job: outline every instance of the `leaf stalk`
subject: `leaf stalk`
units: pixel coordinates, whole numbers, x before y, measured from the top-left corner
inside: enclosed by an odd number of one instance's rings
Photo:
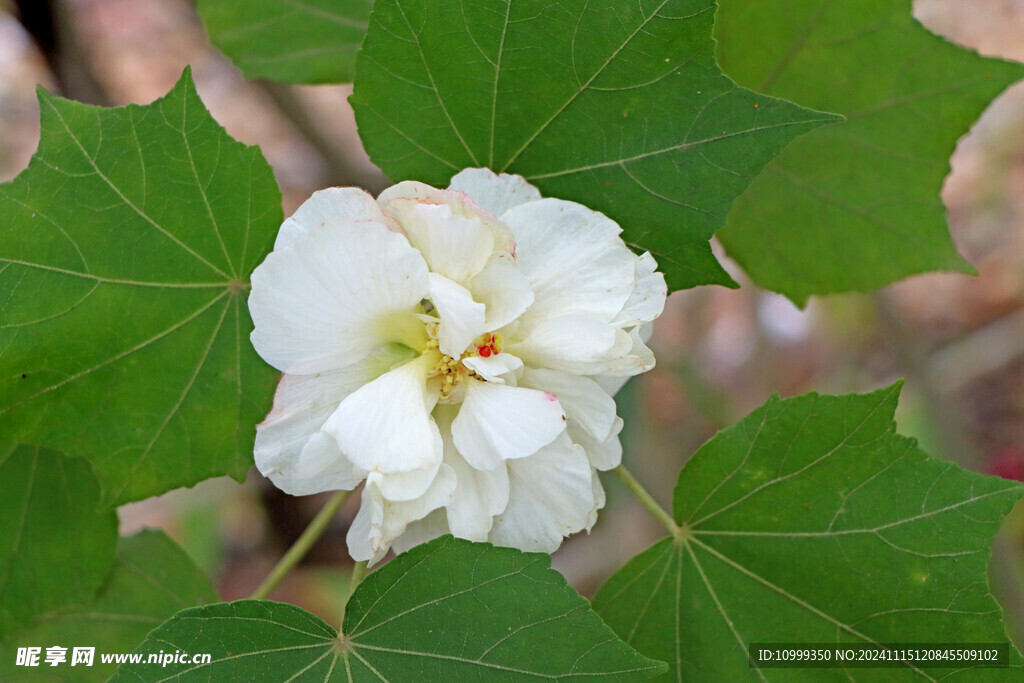
[[[365,577],[367,573],[367,561],[356,562],[353,566],[346,598],[341,610],[340,623],[338,629],[339,634],[344,634],[343,628],[344,619],[348,604],[357,587]]]
[[[681,530],[669,513],[664,510],[644,488],[634,476],[626,469],[623,464],[612,470],[632,494],[636,497],[646,510],[652,514],[669,532],[674,537],[678,537]]]
[[[328,502],[314,518],[300,536],[279,561],[260,585],[251,595],[251,599],[264,599],[270,594],[309,551],[326,529],[332,519],[350,495],[351,491],[338,491]]]

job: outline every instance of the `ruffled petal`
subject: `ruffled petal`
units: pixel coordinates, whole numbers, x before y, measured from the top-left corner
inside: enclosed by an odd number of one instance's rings
[[[456,282],[462,283],[483,269],[495,248],[494,236],[478,216],[465,217],[454,213],[448,204],[426,204],[410,199],[400,198],[391,201],[387,206],[388,211],[402,227],[411,244],[421,252],[432,272],[440,274]]]
[[[525,551],[554,552],[565,537],[587,527],[597,506],[594,497],[592,469],[581,447],[572,443],[567,436],[563,435],[531,457],[508,462],[510,493],[508,505],[503,513],[495,518],[489,540],[496,545],[514,547]]]
[[[654,355],[644,343],[650,339],[653,327],[650,323],[645,323],[630,331],[630,336],[634,343],[634,347],[640,355],[641,362],[646,365],[648,369],[654,367]],[[615,396],[629,379],[631,375],[598,375],[593,378],[609,395]],[[640,340],[640,346],[635,343],[636,339]]]
[[[360,507],[349,528],[346,538],[350,556],[357,561],[366,561],[375,564],[385,556],[390,544],[384,541],[382,532],[384,509],[383,500],[378,491],[372,490],[368,485],[362,490]]]
[[[505,343],[505,349],[521,358],[528,366],[548,368],[578,375],[611,374],[612,367],[618,368],[632,364],[637,368],[635,374],[642,371],[644,365],[640,360],[628,357],[634,343],[628,333],[611,325],[586,316],[568,315],[546,320],[529,330],[522,339]],[[613,374],[628,374],[620,371]]]
[[[389,231],[382,223],[366,221],[327,225],[310,231],[285,248],[271,253],[253,273],[249,306],[255,326],[251,339],[259,355],[274,367],[292,374],[311,374],[346,367],[364,358],[373,348],[395,340],[411,346],[425,343],[425,333],[416,317],[416,308],[429,291],[428,270],[422,257],[403,236]]]
[[[470,356],[462,360],[463,365],[468,368],[487,381],[502,384],[510,383],[517,370],[523,367],[523,361],[512,354],[503,352],[486,358],[479,356]]]
[[[472,293],[473,298],[486,306],[485,332],[490,332],[505,326],[523,314],[534,301],[534,294],[527,279],[508,256],[496,254],[490,260],[483,270],[474,277],[467,286]]]
[[[667,296],[667,286],[663,274],[656,272],[657,265],[653,257],[646,251],[637,259],[635,267],[635,285],[622,310],[611,322],[617,326],[626,327],[652,321],[662,314]]]
[[[601,375],[593,378],[608,394],[614,397],[617,394],[630,378],[630,376],[623,376]]]
[[[572,441],[583,447],[592,466],[600,470],[612,469],[621,463],[622,449],[618,437],[624,423],[616,414],[615,402],[594,379],[550,370],[528,368],[519,376],[518,385],[548,391],[556,395],[567,415],[567,432]]]
[[[392,541],[391,548],[396,554],[400,554],[418,545],[428,542],[451,532],[448,526],[445,509],[440,508],[434,510],[422,519],[410,522],[403,533]]]
[[[466,288],[439,274],[433,272],[429,274],[430,288],[430,298],[440,316],[440,324],[438,330],[438,341],[441,352],[453,358],[459,358],[471,342],[486,331],[484,304],[474,302],[471,294]]]
[[[602,442],[610,435],[617,418],[615,402],[596,382],[588,378],[553,370],[528,368],[519,376],[518,385],[545,391],[556,395],[565,412],[570,427],[576,426]]]
[[[491,213],[480,207],[463,192],[448,190],[441,190],[416,181],[404,181],[383,191],[378,197],[377,201],[387,215],[392,216],[406,230],[405,221],[408,217],[411,203],[423,205],[441,205],[449,207],[451,215],[468,219],[473,226],[486,228],[493,240],[493,251],[515,254],[515,242],[511,230]],[[417,246],[422,246],[414,241]],[[443,272],[433,268],[437,272]]]
[[[451,466],[456,476],[456,488],[452,501],[447,508],[447,527],[454,536],[474,541],[486,541],[494,516],[504,511],[509,498],[509,482],[507,468],[502,466],[488,471],[479,470],[469,465],[455,447],[450,430],[450,414],[455,411],[439,411],[438,421],[445,447],[445,464]]]
[[[379,489],[382,496],[386,499],[393,502],[405,502],[413,500],[422,496],[432,484],[442,463],[436,462],[423,468],[407,472],[397,472],[386,474],[379,478]]]
[[[567,431],[573,442],[582,446],[586,452],[592,466],[597,470],[606,471],[613,469],[622,463],[622,447],[619,436],[624,423],[621,418],[616,417],[611,433],[603,441],[596,438],[577,425],[570,424]]]
[[[320,432],[322,426],[345,397],[370,379],[368,368],[361,365],[317,375],[283,375],[275,395],[273,408],[263,423],[257,426],[254,454],[257,468],[282,490],[292,495],[307,495],[324,491],[354,488],[365,476],[365,472],[355,467],[341,452],[334,440]]]
[[[297,495],[306,495],[325,491],[344,490],[352,490],[366,477],[367,472],[354,465],[341,451],[335,439],[321,431],[312,436],[304,446],[294,469],[293,483],[304,485],[293,491],[285,491]]]
[[[599,371],[603,374],[623,376],[632,376],[652,369],[655,365],[655,357],[650,348],[646,346],[642,338],[642,327],[635,327],[628,330],[628,335],[631,345],[628,352],[602,365]]]
[[[480,542],[486,541],[492,526],[494,516],[503,512],[507,504],[509,495],[509,480],[507,468],[503,466],[487,471],[479,470],[469,465],[458,453],[445,461],[456,471],[457,485],[452,501],[447,508],[447,522],[452,534],[457,537]]]
[[[592,489],[594,497],[594,508],[588,516],[588,519],[584,529],[589,533],[597,520],[599,510],[603,509],[606,503],[606,494],[597,471],[592,471]]]
[[[525,458],[551,442],[565,430],[565,415],[555,396],[546,392],[480,381],[468,381],[465,398],[452,425],[453,444],[471,466],[480,470],[492,470],[507,460]]]
[[[626,247],[619,236],[621,230],[617,224],[602,214],[575,203],[556,199],[543,199],[514,207],[501,216],[515,234],[519,267],[527,278],[535,294],[534,303],[523,316],[525,324],[565,315],[586,315],[608,323],[619,314],[634,288],[637,257]]]
[[[314,229],[324,226],[329,223],[363,221],[369,220],[387,224],[391,223],[391,219],[387,218],[371,195],[360,189],[351,187],[340,188],[334,187],[315,192],[298,208],[294,214],[283,222],[275,242],[274,251],[292,245],[297,238]]]
[[[497,174],[487,168],[470,168],[462,171],[452,178],[449,189],[464,192],[478,205],[498,217],[514,206],[542,199],[538,189],[528,183],[521,175]]]
[[[455,476],[451,468],[442,464],[430,485],[423,495],[413,500],[397,502],[389,500],[382,495],[382,481],[389,476],[375,472],[369,474],[363,491],[360,509],[347,534],[347,542],[351,557],[358,561],[367,561],[371,566],[383,558],[393,541],[403,534],[410,523],[423,518],[432,511],[450,503],[455,487]]]
[[[430,414],[437,400],[437,395],[427,391],[427,372],[432,365],[430,356],[423,356],[395,368],[357,390],[344,399],[324,425],[323,430],[337,439],[340,448],[357,466],[370,472],[387,473],[408,472],[428,468],[441,461],[443,448],[438,430]]]

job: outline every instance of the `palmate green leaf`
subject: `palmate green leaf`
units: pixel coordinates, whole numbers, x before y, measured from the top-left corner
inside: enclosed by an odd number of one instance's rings
[[[115,672],[116,664],[102,664],[100,653],[129,653],[142,642],[150,631],[182,609],[216,601],[218,596],[207,578],[176,543],[159,530],[144,530],[119,540],[115,563],[94,600],[76,609],[57,611],[40,616],[0,646],[0,681],[16,680],[19,675],[45,673],[47,680],[88,681],[104,681]],[[17,647],[49,647],[54,645],[68,648],[66,663],[33,671],[15,665]],[[92,667],[80,665],[71,666],[72,652],[75,646],[96,647]]]
[[[785,294],[800,305],[812,294],[870,290],[916,273],[933,270],[972,271],[951,242],[939,193],[956,143],[996,95],[1024,75],[1024,65],[979,57],[932,34],[911,17],[912,0],[859,0],[855,2],[829,2],[825,0],[722,0],[716,27],[719,60],[727,74],[748,87],[847,116],[844,122],[815,131],[790,145],[766,167],[737,202],[719,236],[727,250],[759,285]]]
[[[341,639],[330,625],[295,606],[267,601],[243,601],[185,610],[152,633],[137,652],[179,649],[189,653],[211,653],[212,663],[170,665],[163,669],[144,665],[122,665],[114,681],[200,680],[405,681],[527,680],[573,678],[614,681],[642,680],[665,671],[665,664],[645,658],[620,641],[558,573],[551,570],[549,557],[455,539],[448,536],[414,548],[367,576],[348,602]]]
[[[720,72],[713,55],[714,0],[569,1],[523,0],[402,0],[376,4],[365,43],[357,58],[353,103],[362,141],[373,160],[393,179],[418,179],[443,188],[462,167],[483,167],[522,174],[549,196],[578,201],[603,212],[623,225],[626,242],[655,255],[671,289],[732,281],[712,255],[707,239],[721,226],[734,199],[769,160],[794,137],[835,119],[830,116],[740,88]]]
[[[364,37],[373,0],[197,0],[197,8],[213,44],[234,62],[247,78],[262,78],[291,83],[334,83],[351,82],[356,52]]]
[[[912,440],[895,434],[892,418],[899,389],[898,385],[869,394],[838,396],[806,395],[787,400],[773,399],[705,444],[684,467],[675,490],[674,517],[681,530],[678,538],[666,538],[632,560],[604,584],[593,601],[596,611],[628,642],[645,655],[669,661],[672,680],[792,680],[800,672],[790,669],[750,669],[746,653],[749,643],[904,643],[908,642],[1007,643],[1000,608],[988,591],[986,569],[992,541],[1001,521],[1024,490],[1019,484],[972,473],[925,455]],[[932,680],[952,674],[955,669],[910,669],[804,670],[802,679]],[[1021,670],[994,669],[970,672],[971,680],[1020,680]],[[1020,656],[1012,651],[1011,661],[1020,668]]]
[[[281,220],[280,193],[260,152],[232,140],[201,105],[188,72],[168,95],[150,105],[103,109],[40,94],[42,134],[39,150],[21,176],[0,188],[0,442],[37,442],[90,460],[101,485],[106,506],[140,499],[221,474],[241,478],[251,464],[254,427],[269,407],[276,375],[253,351],[248,339],[252,326],[246,306],[249,273],[267,252]]]
[[[100,494],[98,485],[87,463],[40,447],[22,446],[10,450],[0,460],[0,641],[32,617],[54,609],[90,601],[109,571],[114,558],[118,522],[116,512],[95,512]]]

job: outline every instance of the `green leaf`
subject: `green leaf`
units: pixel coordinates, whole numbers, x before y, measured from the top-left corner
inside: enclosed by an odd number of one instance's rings
[[[747,644],[760,642],[795,643],[1007,642],[999,606],[988,592],[986,570],[994,534],[1024,488],[1015,483],[972,473],[923,454],[912,440],[895,434],[892,418],[899,390],[897,385],[867,395],[825,396],[810,394],[787,400],[773,399],[705,444],[684,467],[675,490],[674,517],[682,529],[677,538],[664,539],[634,559],[607,581],[594,599],[595,609],[624,639],[646,655],[669,661],[672,680],[749,680],[759,678],[747,663]],[[856,669],[854,679],[889,678],[893,669]],[[763,668],[761,680],[790,680],[793,670]],[[1010,672],[991,669],[986,675],[1001,677]]]
[[[112,506],[226,474],[241,478],[251,464],[254,427],[269,407],[277,374],[258,358],[247,339],[252,327],[246,305],[249,273],[268,251],[281,220],[280,196],[270,169],[258,151],[232,140],[202,106],[188,71],[168,96],[149,105],[104,109],[40,94],[42,136],[38,152],[20,177],[0,187],[0,433],[0,441],[39,443],[90,460],[103,490],[103,503]]]
[[[741,83],[778,96],[846,115],[846,122],[815,131],[795,142],[774,159],[737,201],[719,237],[729,252],[759,285],[783,293],[800,305],[812,294],[870,290],[916,273],[933,270],[972,271],[951,242],[939,193],[956,143],[996,95],[1024,75],[1024,65],[981,57],[931,34],[911,16],[912,0],[859,0],[855,2],[825,2],[821,0],[723,0],[716,25],[720,62],[727,73]]]
[[[136,648],[151,630],[183,608],[216,601],[218,596],[207,578],[176,543],[159,530],[144,530],[119,540],[115,564],[95,599],[88,606],[42,615],[0,646],[0,679],[8,680],[26,672],[26,668],[15,666],[14,654],[18,647],[37,647],[60,646],[68,648],[66,663],[45,671],[53,680],[86,681],[104,681],[115,672],[116,664],[102,664],[100,653],[126,653]],[[82,665],[70,666],[74,646],[95,647],[93,665],[89,668]]]
[[[235,63],[247,78],[262,78],[291,83],[332,83],[351,82],[355,55],[366,32],[373,0],[208,0],[198,0],[197,8],[213,44]]]
[[[603,212],[622,224],[626,241],[655,255],[671,289],[732,281],[712,255],[708,241],[752,176],[793,138],[834,118],[740,88],[720,72],[713,55],[714,0],[645,0],[636,4],[607,0],[552,3],[545,0],[400,0],[376,4],[365,43],[357,58],[353,103],[362,140],[372,159],[392,178],[414,178],[442,187],[461,168],[482,166],[523,175],[549,196],[578,201]]]
[[[621,642],[559,574],[549,569],[550,557],[459,540],[448,536],[415,548],[368,575],[351,598],[344,619],[344,638],[320,619],[292,605],[262,601],[244,601],[185,610],[151,634],[137,652],[154,652],[159,649],[210,653],[213,661],[208,665],[121,666],[117,680],[157,681],[185,673],[202,680],[424,681],[584,677],[588,680],[641,680],[665,671],[664,664],[646,659]]]
[[[114,557],[118,520],[115,512],[96,513],[100,494],[98,485],[87,463],[39,447],[21,446],[0,457],[0,641],[20,625],[38,614],[70,605],[89,603],[110,570]]]

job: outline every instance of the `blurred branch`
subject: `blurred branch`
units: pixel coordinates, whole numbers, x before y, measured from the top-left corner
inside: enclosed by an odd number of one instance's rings
[[[339,142],[322,120],[312,112],[292,86],[265,80],[256,81],[268,95],[282,113],[319,154],[327,167],[330,177],[328,182],[340,186],[358,186],[376,194],[387,185],[378,173],[369,172],[356,159],[351,150]]]
[[[986,472],[985,463],[965,432],[962,416],[950,398],[984,376],[1007,366],[1024,355],[1021,341],[1024,328],[1024,309],[1006,316],[934,352],[924,348],[882,295],[877,293],[874,298],[879,314],[879,324],[894,348],[901,366],[905,368],[922,396],[946,447],[946,455],[954,458],[960,465],[977,472]],[[1005,618],[1012,633],[1024,633],[1024,593],[1012,572],[1013,562],[1010,544],[1003,538],[996,537],[989,566],[995,592],[1004,608]]]
[[[101,105],[110,105],[110,99],[94,74],[90,56],[77,37],[70,11],[63,0],[14,0],[19,20],[37,45],[47,62],[63,96],[85,103]]]
[[[977,379],[1008,367],[1024,357],[1024,309],[1020,309],[984,326],[945,346],[933,354],[930,370],[932,381],[941,392],[951,393],[961,390]]]
[[[950,395],[941,391],[935,382],[932,370],[934,363],[930,350],[924,347],[914,333],[905,323],[882,294],[877,294],[873,297],[878,314],[878,325],[894,352],[899,367],[904,369],[912,385],[922,398],[928,413],[934,417],[935,428],[939,435],[941,443],[945,444],[945,453],[932,455],[953,459],[962,466],[976,472],[984,472],[984,467],[977,449],[966,435],[961,413],[946,400]]]
[[[331,124],[316,114],[292,85],[266,80],[245,80],[264,91],[282,115],[313,148],[324,163],[328,174],[327,183],[339,186],[358,186],[376,194],[389,185],[380,173],[368,169],[358,161],[362,154],[362,149],[352,150],[337,139]],[[178,0],[190,8],[199,30],[205,34],[205,29],[194,0]]]

